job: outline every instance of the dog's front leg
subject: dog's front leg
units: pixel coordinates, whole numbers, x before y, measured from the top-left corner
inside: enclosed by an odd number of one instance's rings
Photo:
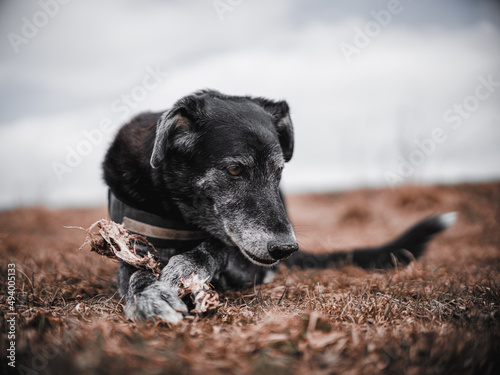
[[[214,276],[226,268],[230,248],[215,240],[208,240],[192,250],[172,257],[163,269],[159,281],[151,273],[143,270],[137,271],[130,277],[125,308],[126,316],[134,320],[144,320],[158,317],[166,321],[174,323],[179,322],[188,311],[187,307],[178,296],[179,282],[182,278],[196,275],[202,280],[211,281]]]

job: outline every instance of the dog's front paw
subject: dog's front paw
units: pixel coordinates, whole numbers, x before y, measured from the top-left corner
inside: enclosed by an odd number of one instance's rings
[[[157,282],[128,298],[125,307],[125,313],[128,318],[137,321],[143,321],[149,319],[154,319],[158,318],[171,323],[178,323],[188,311],[187,307],[178,296],[178,292],[176,288],[171,288],[161,282]]]

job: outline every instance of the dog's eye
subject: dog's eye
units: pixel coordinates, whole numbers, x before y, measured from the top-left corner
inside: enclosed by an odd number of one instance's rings
[[[232,165],[227,168],[227,172],[231,175],[233,176],[237,176],[241,174],[242,170],[242,168],[238,165]]]
[[[281,176],[283,169],[283,167],[279,167],[277,170],[277,175],[280,176]]]

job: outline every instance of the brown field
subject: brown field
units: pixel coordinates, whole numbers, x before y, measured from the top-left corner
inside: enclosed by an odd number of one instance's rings
[[[124,318],[122,302],[116,292],[116,264],[87,250],[77,250],[85,237],[84,232],[63,227],[73,225],[86,227],[106,215],[106,208],[52,210],[39,207],[0,212],[1,319],[0,324],[1,373],[12,370],[7,364],[8,331],[7,264],[16,264],[15,373],[26,374],[250,374],[336,374],[500,374],[500,182],[449,186],[408,186],[396,189],[358,190],[346,193],[294,196],[288,198],[289,211],[303,250],[322,252],[378,244],[394,236],[416,221],[431,214],[453,211],[460,213],[457,224],[436,238],[422,258],[408,266],[389,270],[364,270],[351,266],[325,270],[288,270],[282,267],[273,282],[247,290],[220,292],[221,307],[213,315],[186,319],[175,327],[161,322],[134,323]]]

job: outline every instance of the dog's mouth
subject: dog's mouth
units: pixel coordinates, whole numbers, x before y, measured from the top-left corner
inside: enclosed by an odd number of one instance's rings
[[[280,262],[274,259],[270,259],[262,258],[247,250],[243,247],[237,239],[233,232],[230,228],[226,227],[226,231],[229,237],[236,247],[240,250],[243,255],[253,263],[259,266],[270,267],[275,265]]]
[[[268,259],[263,259],[258,257],[242,248],[238,246],[238,247],[243,254],[244,255],[250,260],[254,263],[261,266],[273,266],[279,263],[279,261]]]

